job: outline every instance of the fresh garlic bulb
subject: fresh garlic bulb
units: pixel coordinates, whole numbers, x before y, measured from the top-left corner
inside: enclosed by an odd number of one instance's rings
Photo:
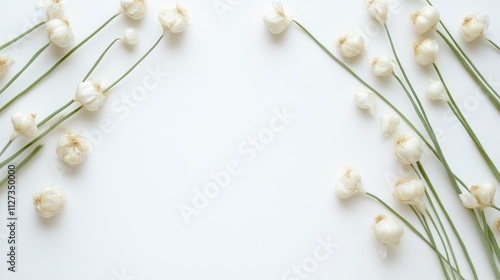
[[[165,30],[174,33],[180,33],[184,31],[187,27],[189,21],[189,17],[187,12],[184,8],[177,4],[175,8],[163,10],[159,13],[158,17],[160,22]]]
[[[72,167],[76,167],[83,162],[90,148],[90,143],[84,137],[80,135],[74,134],[70,131],[66,131],[58,140],[56,148],[56,152],[60,159],[64,161],[68,165]]]
[[[438,50],[439,52],[439,46],[435,39],[428,38],[426,39],[419,39],[413,46],[413,51],[417,62],[422,65],[426,65],[434,63],[436,61]]]
[[[62,211],[63,207],[64,207],[65,197],[64,193],[60,190],[52,187],[49,187],[43,191],[34,195],[33,198],[33,202],[38,213],[40,217],[45,218],[49,218],[58,213]]]
[[[335,187],[337,196],[340,198],[348,198],[358,193],[365,193],[362,186],[361,178],[361,174],[356,170],[352,168],[346,168],[346,169],[343,175],[339,180]]]
[[[99,83],[92,81],[86,81],[82,82],[78,85],[75,97],[75,101],[80,102],[86,110],[91,111],[97,111],[105,102],[107,97],[103,91],[102,87]]]
[[[74,39],[73,31],[69,25],[68,21],[56,18],[46,22],[45,26],[50,42],[61,48],[67,47],[71,45]]]
[[[395,153],[398,158],[402,163],[407,164],[413,164],[419,161],[423,153],[423,144],[421,139],[416,136],[410,135],[401,135],[396,140],[396,146]]]
[[[273,1],[273,10],[264,14],[263,20],[269,31],[274,34],[277,34],[281,33],[287,29],[291,22],[291,18],[286,15],[283,8],[281,1]]]
[[[340,53],[343,57],[350,58],[354,57],[361,54],[365,51],[365,45],[363,37],[359,34],[355,32],[349,32],[337,40],[337,47]]]
[[[12,115],[11,120],[13,125],[14,131],[11,135],[10,140],[14,140],[20,136],[23,136],[28,138],[32,138],[36,136],[38,132],[38,128],[35,120],[37,115],[34,113],[29,113],[17,112]]]

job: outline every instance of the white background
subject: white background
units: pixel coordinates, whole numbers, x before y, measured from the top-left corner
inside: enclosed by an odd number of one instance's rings
[[[437,257],[407,228],[399,247],[390,249],[387,258],[382,259],[370,228],[375,215],[387,212],[374,201],[359,195],[343,202],[334,196],[334,186],[346,166],[354,166],[362,173],[365,188],[381,197],[415,222],[408,208],[393,202],[391,177],[409,175],[393,154],[393,139],[385,139],[380,134],[378,117],[391,111],[379,101],[373,115],[361,111],[352,103],[353,92],[359,84],[330,59],[296,26],[292,25],[283,35],[271,35],[262,23],[262,13],[271,7],[269,1],[190,1],[181,1],[192,18],[185,34],[167,37],[134,72],[114,88],[105,106],[97,113],[81,112],[61,127],[94,136],[93,148],[85,163],[76,169],[64,167],[55,154],[55,143],[64,130],[56,130],[44,140],[45,146],[40,155],[18,174],[18,273],[9,273],[5,262],[0,264],[0,279],[241,279],[284,279],[287,271],[312,257],[321,240],[329,239],[337,246],[304,279],[434,279],[442,277]],[[109,85],[141,56],[163,31],[156,18],[158,11],[175,3],[150,0],[146,19],[137,22],[121,16],[74,54],[50,76],[0,117],[2,146],[11,133],[10,116],[15,111],[37,112],[40,120],[73,97],[76,86],[105,47],[127,27],[137,27],[141,41],[135,48],[116,44],[90,78]],[[366,54],[347,62],[415,121],[411,108],[394,80],[375,78],[368,67],[368,58],[391,54],[385,35],[364,9],[362,1],[288,1],[283,2],[287,12],[310,29],[324,44],[335,52],[334,42],[340,35],[353,30],[363,32],[367,45]],[[444,106],[425,100],[424,93],[428,79],[438,79],[431,68],[418,66],[412,55],[411,46],[418,36],[411,26],[408,14],[424,5],[424,1],[396,1],[389,23],[399,53],[436,129],[442,136],[444,150],[454,171],[470,185],[494,180],[465,132]],[[498,164],[500,160],[498,114],[467,75],[441,40],[437,38],[441,48],[437,62],[457,99],[492,159]],[[478,236],[447,181],[444,169],[428,154],[423,161],[467,244],[482,279],[493,279]],[[119,1],[92,1],[68,1],[68,17],[78,43],[119,9]],[[488,13],[492,20],[489,34],[494,41],[500,41],[499,3],[495,1],[435,1],[444,21],[458,39],[458,24],[470,12]],[[183,204],[191,206],[194,194],[212,180],[210,173],[222,171],[232,161],[239,163],[240,173],[187,224],[178,208]],[[1,0],[1,43],[35,23],[34,1]],[[63,188],[68,202],[62,213],[48,220],[39,218],[32,204],[31,196],[51,184]],[[268,127],[275,113],[284,109],[296,117],[252,158],[239,152],[239,147]],[[464,44],[464,48],[496,88],[500,91],[499,53],[487,44]],[[0,99],[1,105],[51,66],[65,51],[51,46]],[[47,40],[42,27],[26,39],[1,52],[13,55],[16,61],[8,75],[0,81],[2,86]],[[169,73],[140,100],[135,96],[152,71]],[[0,260],[5,260],[7,228],[2,226],[0,232]],[[6,191],[0,189],[0,219],[6,219]],[[232,8],[220,13],[213,7],[224,2]],[[11,147],[10,153],[24,145],[27,140],[21,139]],[[492,225],[499,213],[487,210]],[[466,278],[470,278],[466,264],[461,263]],[[97,132],[104,125],[113,129]],[[399,132],[409,131],[401,126]]]

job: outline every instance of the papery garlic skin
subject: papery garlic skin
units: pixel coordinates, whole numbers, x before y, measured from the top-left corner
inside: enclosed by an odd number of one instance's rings
[[[46,20],[49,21],[53,19],[59,19],[63,20],[65,19],[64,10],[64,5],[62,1],[60,0],[50,0],[43,4],[42,8],[45,12],[46,16]]]
[[[137,32],[135,28],[126,28],[120,40],[122,42],[129,45],[133,45],[137,44],[138,40],[138,37]]]
[[[390,58],[383,56],[379,57],[376,57],[372,59],[371,59],[370,63],[372,70],[373,73],[377,76],[390,76],[392,75],[394,70],[394,66],[392,61]]]
[[[0,77],[4,76],[7,72],[9,67],[14,61],[12,57],[8,55],[0,55]]]
[[[146,8],[146,1],[144,0],[121,0],[121,10],[129,17],[135,20],[139,20],[143,18],[147,9]]]
[[[60,159],[64,161],[68,166],[75,167],[81,164],[85,159],[88,152],[90,148],[90,144],[87,139],[80,135],[74,134],[68,131],[60,137],[57,143],[56,152]]]
[[[421,211],[419,212],[425,213],[425,205],[423,201],[423,198],[425,194],[425,187],[424,183],[420,180],[416,179],[407,179],[405,180],[398,180],[395,184],[395,188],[393,194],[394,199],[402,203],[415,206]]]
[[[361,179],[361,175],[358,171],[354,169],[349,167],[345,171],[343,175],[339,180],[335,186],[336,194],[339,198],[348,198],[358,193],[365,193],[364,188],[363,190]]]
[[[489,16],[480,16],[476,14],[472,14],[465,17],[460,27],[460,34],[463,39],[468,42],[474,41],[479,37],[485,33],[489,25]]]
[[[337,47],[340,53],[343,57],[350,58],[354,57],[361,54],[365,51],[365,45],[363,37],[359,34],[355,32],[349,32],[337,40]]]
[[[413,51],[417,62],[422,65],[426,65],[434,63],[436,61],[438,50],[439,52],[439,46],[435,39],[427,38],[425,39],[419,39],[413,46]]]
[[[461,199],[464,206],[471,209],[477,209],[482,210],[486,208],[494,205],[494,199],[496,191],[496,187],[494,183],[486,183],[479,185],[475,185],[470,188],[470,193],[464,193],[459,195],[460,199]]]
[[[440,19],[440,15],[438,10],[433,6],[428,5],[420,10],[415,12],[411,14],[411,18],[414,27],[417,32],[421,34],[425,33],[430,30],[435,28]]]
[[[78,85],[75,97],[75,101],[80,102],[86,110],[91,111],[97,111],[105,102],[107,97],[105,93],[103,92],[102,87],[99,83],[92,81],[86,81],[82,82]]]
[[[370,15],[378,20],[381,24],[385,24],[387,21],[387,17],[389,9],[389,1],[385,0],[367,0],[365,1],[366,7]]]
[[[189,17],[187,12],[184,8],[177,4],[175,8],[162,10],[159,13],[158,18],[161,24],[166,31],[170,31],[172,33],[180,33],[184,31],[187,27],[189,21]]]
[[[385,115],[381,117],[380,118],[380,129],[384,137],[388,137],[392,132],[396,130],[400,123],[400,118],[396,116],[392,115]]]
[[[290,24],[292,19],[285,14],[281,1],[273,1],[273,10],[265,13],[263,17],[264,24],[265,24],[270,32],[274,34],[279,34],[286,30]]]
[[[374,222],[373,229],[376,239],[382,244],[386,246],[395,247],[399,244],[402,237],[404,233],[404,228],[394,219],[381,214],[376,217]]]
[[[62,211],[65,201],[65,195],[61,190],[51,187],[49,187],[43,191],[34,195],[33,198],[33,202],[38,213],[40,217],[45,218],[49,218],[58,213]]]
[[[50,42],[61,48],[67,47],[71,45],[74,39],[73,31],[66,20],[63,20],[56,18],[46,22],[45,26]]]
[[[426,90],[426,95],[429,99],[434,100],[438,100],[446,102],[450,101],[445,89],[444,85],[441,81],[437,80],[437,81],[431,79],[428,84]]]
[[[356,89],[354,96],[355,103],[359,108],[363,109],[368,110],[371,112],[373,112],[375,104],[375,96],[373,92],[367,88],[361,86]]]
[[[13,125],[14,131],[11,135],[10,140],[12,141],[19,137],[19,136],[23,136],[28,138],[32,138],[36,136],[38,132],[38,128],[35,120],[37,115],[34,113],[29,113],[17,112],[12,115],[11,120]]]
[[[416,136],[412,135],[403,135],[396,138],[396,143],[395,154],[400,161],[405,164],[413,164],[419,161],[423,153],[423,144],[421,139]]]

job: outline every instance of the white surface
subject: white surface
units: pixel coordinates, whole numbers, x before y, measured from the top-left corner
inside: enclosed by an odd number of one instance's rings
[[[333,186],[348,164],[362,171],[365,188],[377,194],[408,216],[412,213],[392,200],[391,174],[407,174],[394,157],[392,140],[381,138],[377,116],[391,112],[378,101],[375,116],[363,113],[353,105],[352,95],[358,83],[333,62],[295,25],[280,36],[271,36],[262,23],[262,13],[270,8],[269,1],[180,1],[189,11],[191,23],[185,35],[167,37],[135,71],[114,89],[107,103],[98,113],[82,112],[62,126],[92,135],[103,126],[113,125],[95,144],[85,163],[75,170],[63,166],[55,154],[55,143],[62,130],[56,131],[44,140],[45,147],[39,156],[19,174],[18,210],[19,228],[18,274],[7,272],[5,263],[0,265],[1,279],[301,279],[436,279],[442,276],[436,256],[407,229],[399,248],[390,249],[385,260],[378,255],[379,248],[370,230],[373,217],[386,211],[373,201],[362,197],[341,201],[334,196]],[[2,144],[10,133],[9,115],[16,111],[36,111],[41,119],[71,98],[78,83],[104,48],[128,26],[136,27],[140,33],[140,44],[132,48],[116,45],[91,77],[109,84],[145,52],[162,32],[155,15],[162,8],[174,3],[150,0],[146,18],[139,23],[120,16],[0,118]],[[395,82],[373,77],[367,64],[368,59],[377,55],[391,55],[384,35],[363,8],[363,1],[288,1],[284,3],[287,12],[306,26],[332,50],[335,38],[352,29],[362,30],[368,43],[367,53],[348,63],[406,112],[412,110]],[[462,69],[442,41],[438,40],[441,47],[438,62],[459,103],[465,104],[470,123],[495,162],[500,160],[498,114]],[[443,107],[423,100],[434,126],[445,134],[444,149],[456,173],[471,184],[493,179],[462,129]],[[409,13],[423,5],[423,1],[396,1],[397,12],[389,22],[401,57],[418,92],[423,95],[428,78],[436,78],[432,69],[419,67],[411,56],[411,45],[417,37],[408,19]],[[429,154],[424,160],[467,243],[482,279],[493,279],[475,231],[452,192],[443,170]],[[117,1],[70,1],[68,14],[78,42],[119,9]],[[493,40],[500,41],[499,4],[495,1],[461,1],[446,3],[436,2],[443,19],[456,35],[460,18],[473,11],[489,14],[492,20],[490,31]],[[191,205],[196,192],[212,181],[210,173],[223,171],[233,161],[239,164],[239,173],[188,225],[179,211],[180,204]],[[34,17],[33,1],[2,0],[2,23],[1,42],[24,30],[26,23]],[[40,220],[31,202],[33,193],[53,184],[63,188],[67,196],[67,206],[61,214],[49,220]],[[248,139],[267,129],[278,111],[284,108],[296,117],[253,157],[239,149],[248,149]],[[490,46],[477,44],[465,47],[477,65],[499,90],[498,54]],[[1,104],[31,81],[65,52],[50,47],[0,99]],[[16,59],[10,77],[46,42],[41,28],[33,36],[8,50]],[[301,278],[285,277],[286,271],[309,260],[328,237],[335,244],[325,260]],[[155,69],[168,74],[141,100],[126,101]],[[6,219],[6,190],[0,189],[0,219]],[[6,252],[6,227],[0,227],[0,253]],[[214,8],[215,3],[228,3],[232,8],[221,15]],[[487,210],[491,223],[499,214]],[[13,145],[13,150],[21,147],[23,140]]]

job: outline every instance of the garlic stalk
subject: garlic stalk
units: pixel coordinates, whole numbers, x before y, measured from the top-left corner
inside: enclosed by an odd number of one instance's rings
[[[4,49],[9,46],[21,39],[33,31],[45,24],[45,21],[43,21],[35,25],[29,29],[22,33],[16,37],[5,43],[0,46],[0,50]]]

